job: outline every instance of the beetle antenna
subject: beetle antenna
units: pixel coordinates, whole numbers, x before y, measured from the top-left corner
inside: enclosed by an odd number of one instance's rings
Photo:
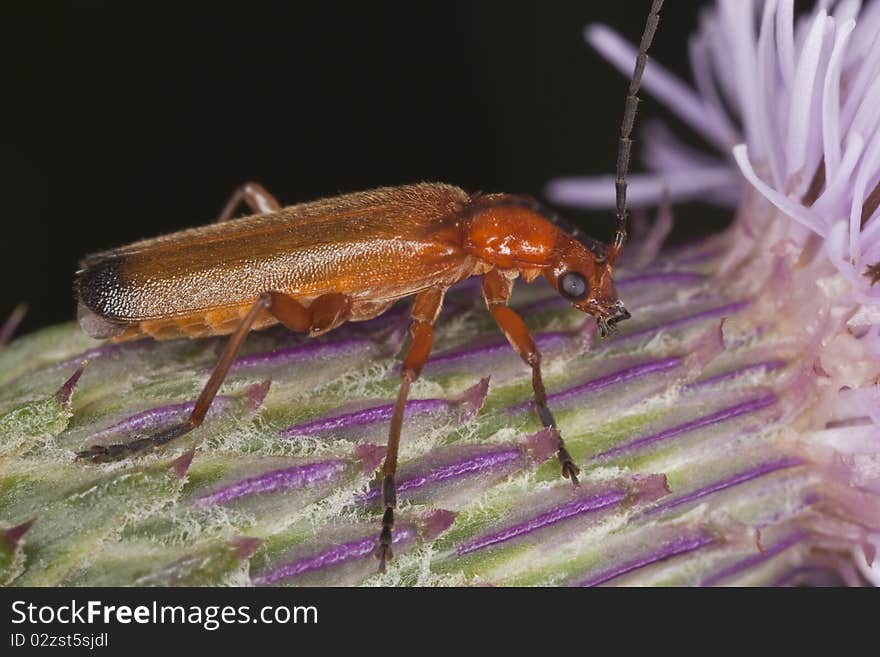
[[[628,211],[626,202],[627,190],[627,178],[632,146],[631,134],[637,111],[638,101],[638,93],[647,61],[647,54],[659,23],[659,16],[664,0],[653,0],[651,8],[641,40],[632,78],[631,78],[626,99],[624,117],[621,125],[616,170],[616,213],[617,223],[613,240],[608,257],[608,264],[612,266],[627,241],[627,225]]]

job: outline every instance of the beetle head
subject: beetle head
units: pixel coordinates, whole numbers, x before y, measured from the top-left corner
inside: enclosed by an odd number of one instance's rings
[[[558,257],[552,265],[544,271],[544,275],[561,296],[571,302],[574,307],[596,318],[601,337],[607,336],[618,322],[628,319],[631,315],[619,300],[612,276],[612,266],[607,260],[607,250],[599,249],[592,250],[560,229],[555,250]]]

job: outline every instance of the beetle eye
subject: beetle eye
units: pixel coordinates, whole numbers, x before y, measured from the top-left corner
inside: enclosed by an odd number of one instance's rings
[[[587,282],[583,275],[577,272],[571,271],[564,274],[560,279],[559,291],[562,295],[572,300],[583,298],[587,291]]]

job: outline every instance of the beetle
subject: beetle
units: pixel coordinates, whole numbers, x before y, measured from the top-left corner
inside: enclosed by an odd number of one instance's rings
[[[381,571],[390,557],[396,500],[395,477],[404,411],[410,389],[428,359],[433,341],[433,326],[448,288],[470,276],[481,276],[485,305],[517,354],[531,369],[535,408],[544,427],[556,428],[556,422],[547,404],[541,369],[541,355],[523,319],[507,305],[515,278],[530,282],[541,276],[575,308],[594,317],[603,336],[618,322],[630,317],[618,297],[613,280],[614,267],[627,239],[626,179],[638,90],[663,0],[654,0],[630,85],[620,137],[617,167],[617,226],[610,247],[566,227],[554,213],[529,197],[502,193],[472,194],[446,183],[422,183],[358,192],[284,208],[258,183],[245,183],[234,192],[214,224],[182,231],[88,256],[82,262],[75,281],[80,325],[88,335],[120,342],[148,336],[159,340],[231,335],[186,422],[127,443],[92,446],[78,453],[78,458],[99,462],[118,458],[169,442],[200,426],[248,331],[280,323],[290,330],[317,337],[349,321],[363,321],[379,316],[398,300],[413,295],[410,343],[401,368],[401,381],[391,421],[382,484],[384,513],[376,553]],[[558,455],[563,475],[577,485],[579,472],[559,435]],[[255,214],[233,218],[242,202]]]

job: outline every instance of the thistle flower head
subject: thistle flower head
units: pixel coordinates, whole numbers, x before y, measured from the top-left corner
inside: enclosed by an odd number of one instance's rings
[[[715,274],[719,284],[756,298],[748,320],[761,333],[776,324],[788,342],[803,344],[798,357],[803,374],[791,379],[792,425],[797,437],[785,451],[802,454],[820,467],[828,485],[823,494],[839,483],[865,495],[859,504],[848,507],[867,560],[871,561],[877,540],[874,494],[880,490],[876,472],[880,442],[877,381],[880,280],[880,27],[880,2],[816,2],[811,11],[795,16],[793,0],[718,0],[701,13],[699,29],[688,42],[694,85],[680,81],[655,62],[648,69],[643,85],[718,151],[701,153],[679,143],[669,130],[655,123],[645,130],[645,161],[652,173],[633,180],[634,196],[644,202],[658,201],[661,191],[676,199],[700,198],[727,204],[737,198],[737,214]],[[586,205],[608,204],[607,192],[598,180],[566,179],[552,182],[548,191],[557,201]],[[618,67],[629,69],[635,56],[633,48],[605,26],[589,26],[585,38]],[[877,572],[856,554],[866,576],[878,583]]]

